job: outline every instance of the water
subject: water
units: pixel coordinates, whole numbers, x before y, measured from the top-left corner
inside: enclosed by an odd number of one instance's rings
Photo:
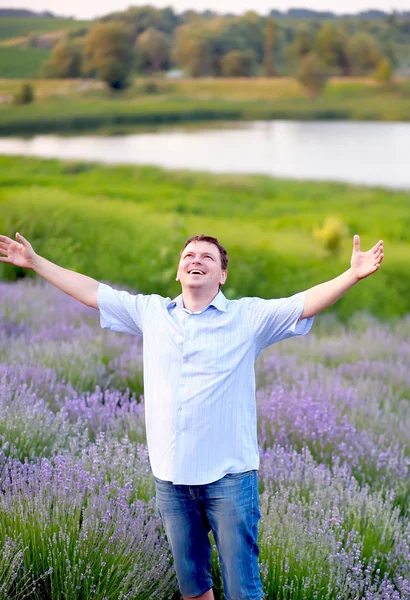
[[[256,173],[294,179],[329,180],[385,187],[410,189],[410,123],[324,122],[271,121],[232,124],[188,131],[181,129],[113,136],[91,135],[72,137],[63,137],[51,135],[40,135],[30,139],[18,138],[0,138],[0,154],[18,154],[42,157],[51,157],[74,160],[89,160],[113,164],[149,164],[175,169],[185,169],[223,173]]]

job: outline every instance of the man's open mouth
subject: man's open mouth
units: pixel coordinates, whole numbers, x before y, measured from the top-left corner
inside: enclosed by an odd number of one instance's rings
[[[188,272],[190,274],[204,275],[206,273],[202,271],[197,269],[194,269]]]

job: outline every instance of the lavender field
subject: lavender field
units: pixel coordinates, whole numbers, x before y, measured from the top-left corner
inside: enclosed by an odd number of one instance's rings
[[[177,598],[177,585],[169,551],[155,507],[153,482],[145,443],[141,345],[137,338],[100,330],[97,310],[89,309],[42,282],[0,283],[0,599],[135,600]],[[386,324],[358,314],[346,329],[329,315],[321,315],[307,338],[282,342],[264,353],[257,363],[260,465],[260,566],[267,600],[404,600],[410,598],[410,317]],[[214,555],[214,577],[219,586],[218,564]]]

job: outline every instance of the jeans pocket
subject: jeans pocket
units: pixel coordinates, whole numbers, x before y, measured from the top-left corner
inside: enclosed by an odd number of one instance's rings
[[[237,480],[242,479],[249,475],[252,472],[250,471],[244,471],[246,472],[233,473],[229,473],[224,476],[227,479]]]

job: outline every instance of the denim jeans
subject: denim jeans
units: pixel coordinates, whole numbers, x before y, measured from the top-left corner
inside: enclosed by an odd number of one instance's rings
[[[211,529],[217,546],[221,567],[225,600],[261,600],[263,596],[258,564],[259,549],[257,543],[259,518],[257,471],[248,471],[242,473],[228,474],[218,481],[204,485],[177,485],[155,478],[157,507],[172,551],[180,590],[183,596],[193,598],[204,593],[214,585],[211,576],[211,547],[209,536]]]

